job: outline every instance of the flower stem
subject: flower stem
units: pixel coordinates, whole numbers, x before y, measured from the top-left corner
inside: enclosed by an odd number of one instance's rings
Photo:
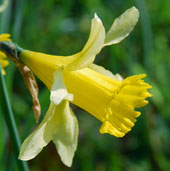
[[[5,83],[4,78],[1,72],[1,64],[0,67],[0,105],[4,115],[3,115],[9,131],[10,137],[12,141],[13,147],[15,154],[16,158],[18,158],[20,148],[21,144],[17,129],[14,117],[10,103],[6,87]],[[24,171],[29,171],[27,163],[23,161],[17,159],[18,166],[19,170]]]

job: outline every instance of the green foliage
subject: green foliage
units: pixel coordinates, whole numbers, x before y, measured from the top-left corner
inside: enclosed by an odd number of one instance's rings
[[[49,0],[11,1],[8,9],[2,14],[0,14],[0,31],[12,33],[13,38],[18,44],[27,49],[53,54],[62,55],[69,55],[78,52],[84,45],[88,37],[91,20],[95,12],[102,20],[107,29],[111,26],[113,19],[117,17],[130,7],[135,5],[140,11],[140,21],[128,38],[119,44],[104,48],[101,53],[97,57],[96,62],[115,73],[119,73],[124,77],[134,74],[145,73],[148,75],[147,80],[153,87],[151,91],[153,95],[148,106],[142,110],[142,115],[138,120],[134,128],[124,138],[120,139],[107,135],[101,135],[99,132],[100,122],[85,112],[74,106],[74,111],[78,119],[80,128],[78,149],[75,156],[72,168],[67,168],[62,164],[53,144],[51,143],[34,159],[28,162],[30,170],[37,171],[43,170],[54,171],[59,170],[106,171],[115,171],[128,170],[126,171],[161,170],[168,171],[170,167],[170,103],[170,96],[169,92],[170,82],[169,76],[170,72],[170,48],[169,44],[170,36],[170,11],[169,0],[160,1],[158,0],[153,1],[135,0],[134,1],[116,0]],[[7,74],[5,77],[10,98],[19,130],[22,140],[30,134],[37,125],[34,120],[31,97],[28,92],[21,76],[13,65],[10,65],[7,70]],[[3,170],[16,170],[16,166],[10,139],[4,121],[0,116],[0,164]],[[40,92],[39,96],[42,109],[41,121],[49,105],[49,93],[46,87],[37,79],[39,84]],[[9,168],[9,158],[12,162]],[[0,115],[2,115],[2,111],[0,109]]]

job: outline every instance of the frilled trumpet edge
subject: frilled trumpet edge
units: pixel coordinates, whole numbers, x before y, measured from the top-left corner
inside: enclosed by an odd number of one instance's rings
[[[110,103],[106,109],[106,115],[102,125],[100,128],[100,133],[104,134],[105,133],[116,136],[117,137],[122,137],[131,130],[131,129],[136,121],[136,118],[140,116],[140,112],[136,111],[135,112],[135,107],[140,107],[145,106],[148,102],[149,101],[145,100],[147,97],[151,97],[152,95],[146,90],[151,88],[151,86],[143,81],[142,78],[146,77],[146,74],[140,74],[142,75],[137,75],[129,77],[123,81],[120,87],[116,90]]]

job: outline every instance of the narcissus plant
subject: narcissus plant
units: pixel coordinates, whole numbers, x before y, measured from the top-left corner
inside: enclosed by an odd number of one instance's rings
[[[136,111],[135,108],[139,108],[144,106],[149,102],[145,99],[152,96],[148,91],[151,87],[151,86],[142,80],[146,75],[144,74],[131,76],[124,79],[118,74],[114,75],[109,71],[104,68],[93,63],[97,54],[100,52],[103,47],[118,43],[128,36],[138,21],[139,13],[134,6],[123,13],[120,17],[115,20],[107,33],[105,33],[105,29],[100,19],[96,14],[92,20],[90,35],[88,40],[84,47],[80,52],[70,56],[55,56],[23,49],[14,44],[13,45],[16,49],[18,60],[29,68],[48,88],[51,92],[50,99],[51,102],[48,110],[43,120],[36,130],[31,133],[26,139],[22,145],[19,157],[22,160],[29,160],[33,158],[51,141],[53,141],[64,164],[71,167],[73,157],[77,147],[78,137],[78,122],[75,115],[68,104],[72,103],[80,107],[101,121],[100,133],[107,133],[119,137],[123,137],[133,127],[137,117],[140,116],[140,112]],[[0,50],[4,49],[2,45]]]

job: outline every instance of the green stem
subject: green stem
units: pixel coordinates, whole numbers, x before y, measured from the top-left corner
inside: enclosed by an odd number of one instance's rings
[[[14,117],[10,103],[8,96],[8,95],[5,83],[4,78],[2,75],[1,70],[1,64],[0,66],[0,102],[1,108],[3,112],[4,115],[3,115],[9,131],[13,146],[16,158],[18,158],[20,148],[21,144],[17,129]],[[19,170],[24,171],[29,171],[27,163],[23,161],[17,159],[18,166]]]

